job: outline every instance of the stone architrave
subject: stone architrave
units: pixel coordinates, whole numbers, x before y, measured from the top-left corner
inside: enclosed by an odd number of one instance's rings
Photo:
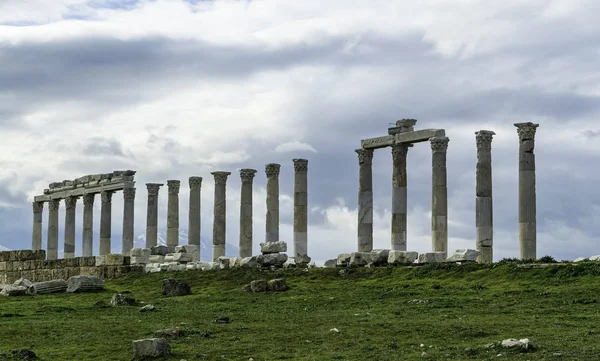
[[[189,201],[188,226],[188,244],[198,246],[198,250],[200,250],[201,221],[201,188],[203,177],[193,176],[189,178],[189,188],[190,186]]]
[[[253,181],[257,170],[253,169],[240,169],[240,175],[242,183],[241,188],[240,221],[239,250],[239,257],[243,258],[252,256],[253,238],[253,193],[252,195]]]
[[[52,199],[48,202],[49,206],[48,226],[47,237],[47,252],[46,252],[48,260],[54,260],[58,259],[58,229],[59,225],[58,218],[58,214],[60,203],[60,199]]]
[[[158,240],[158,230],[157,226],[158,222],[158,196],[160,187],[165,184],[159,183],[146,183],[147,190],[148,194],[147,203],[147,210],[146,233],[146,248],[149,248],[157,246]]]
[[[82,257],[89,257],[93,255],[93,209],[95,194],[93,193],[83,194],[83,202],[84,206],[83,215],[83,223],[82,246]]]
[[[307,194],[307,183],[308,159],[293,159],[295,173],[294,190],[294,237],[293,241],[294,245],[294,254],[295,260],[307,259],[307,234],[308,212],[307,203],[308,199]]]
[[[65,198],[65,215],[64,238],[64,258],[74,258],[75,252],[75,233],[76,211],[76,205],[79,198],[78,196],[70,196]]]
[[[180,180],[167,180],[168,194],[167,224],[167,246],[177,246],[179,242],[179,202]]]
[[[372,171],[373,149],[358,149],[354,151],[358,154],[359,164],[359,179],[358,202],[358,225],[357,230],[358,252],[370,252],[373,248],[373,201],[372,178]]]
[[[448,223],[447,214],[447,168],[446,163],[447,149],[449,141],[449,137],[432,137],[430,141],[432,152],[432,237],[432,252],[447,252],[448,240],[448,232],[447,227]]]
[[[43,214],[44,202],[32,202],[33,212],[33,217],[32,240],[32,250],[42,250],[42,218]]]
[[[494,131],[481,130],[475,133],[476,137],[477,155],[476,178],[476,250],[480,252],[476,259],[480,263],[493,263],[493,213],[492,190],[492,168],[491,147]]]
[[[265,166],[265,171],[267,179],[266,193],[267,191],[266,200],[266,206],[267,210],[266,215],[266,232],[265,243],[278,242],[279,240],[279,182],[280,164],[270,163]]]
[[[134,209],[136,188],[133,187],[123,188],[124,204],[123,220],[122,239],[122,255],[129,256],[132,248],[134,248]]]
[[[393,146],[392,147],[393,167],[392,178],[392,211],[391,234],[391,249],[398,251],[407,251],[407,166],[407,153],[412,144],[405,143],[401,143]]]
[[[519,208],[518,212],[519,222],[519,240],[520,258],[524,260],[536,259],[536,190],[535,167],[535,156],[534,152],[536,128],[540,125],[529,122],[513,124],[517,127],[517,133],[519,137]]]
[[[100,240],[99,255],[106,255],[111,253],[111,230],[112,196],[115,191],[103,191],[99,194],[101,195],[101,208],[100,231]]]
[[[231,172],[217,171],[210,174],[214,176],[215,185],[214,198],[213,236],[213,252],[212,257],[214,262],[217,262],[218,258],[225,255],[226,241],[226,185],[227,179]]]

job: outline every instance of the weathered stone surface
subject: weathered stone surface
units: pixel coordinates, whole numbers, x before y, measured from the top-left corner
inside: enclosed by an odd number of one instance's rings
[[[250,290],[253,292],[266,292],[268,288],[267,280],[262,279],[260,280],[255,280],[251,281],[250,286]]]
[[[146,264],[150,263],[150,261],[149,256],[131,256],[130,260],[130,264]]]
[[[186,253],[190,255],[191,255],[193,263],[194,262],[199,262],[200,260],[200,247],[197,245],[182,245],[175,247],[175,253]]]
[[[217,258],[216,262],[219,263],[221,269],[228,269],[230,265],[230,260],[229,258],[224,256],[221,256]]]
[[[74,276],[69,278],[67,282],[67,287],[66,292],[70,293],[79,292],[99,291],[104,289],[104,282],[101,278],[93,276]]]
[[[164,263],[165,261],[165,256],[163,255],[151,255],[149,258],[149,262],[152,263]]]
[[[155,306],[151,304],[149,304],[144,306],[139,309],[139,312],[150,312],[155,310]]]
[[[1,295],[8,296],[20,296],[27,295],[27,293],[28,287],[23,286],[7,285],[0,292]]]
[[[501,346],[507,348],[520,348],[531,351],[536,349],[536,345],[530,340],[526,338],[524,339],[517,339],[511,338],[513,339],[506,339],[502,341]]]
[[[305,254],[297,254],[294,258],[294,260],[295,264],[299,266],[304,267],[311,262],[311,257]]]
[[[191,289],[189,285],[186,281],[174,279],[163,279],[162,281],[161,294],[167,296],[182,296],[186,295],[191,294]]]
[[[13,250],[11,251],[4,251],[0,252],[0,262],[15,261],[43,260],[47,259],[46,258],[46,250]]]
[[[187,253],[174,253],[172,256],[173,261],[181,263],[185,263],[192,262],[193,260],[192,255]]]
[[[219,257],[225,255],[226,235],[226,189],[226,185],[227,179],[231,172],[218,171],[210,173],[214,176],[215,185],[214,190],[213,228],[213,241],[212,260],[215,261]]]
[[[96,257],[96,266],[100,266],[121,265],[126,265],[130,264],[130,257],[121,255],[122,254],[107,254],[105,255],[101,255]]]
[[[130,256],[133,257],[144,257],[148,256],[148,258],[151,254],[151,249],[147,248],[132,248],[130,251]]]
[[[418,256],[418,252],[403,251],[399,251],[391,250],[388,255],[388,264],[399,265],[405,265],[414,263]]]
[[[350,253],[341,253],[343,254],[339,254],[337,258],[337,266],[346,266],[349,264],[352,254]]]
[[[14,282],[13,281],[13,286],[23,286],[27,288],[31,286],[34,283],[29,280],[24,278],[19,278],[19,279]]]
[[[258,257],[254,256],[251,256],[253,257],[246,257],[241,259],[240,264],[241,267],[253,268],[257,268],[259,265],[256,258]]]
[[[167,254],[174,253],[175,251],[175,247],[171,246],[167,246],[161,245],[159,246],[154,246],[150,247],[151,252],[151,256],[154,255],[166,256]]]
[[[242,258],[240,257],[231,257],[230,260],[229,267],[231,268],[240,267],[241,265]]]
[[[279,267],[283,266],[283,264],[287,261],[288,257],[286,254],[280,253],[273,253],[271,254],[265,254],[257,256],[256,260],[257,260],[258,264],[264,267],[272,266]]]
[[[351,255],[349,263],[350,266],[355,267],[365,266],[369,263],[371,262],[371,253],[369,252],[352,252]]]
[[[324,262],[324,267],[327,268],[336,268],[337,264],[337,259],[330,259]]]
[[[54,280],[39,282],[35,282],[29,287],[27,292],[31,294],[46,294],[64,292],[66,291],[68,286],[66,281],[63,279]]]
[[[137,301],[134,299],[121,294],[113,294],[113,295],[110,302],[112,306],[133,306],[137,305]]]
[[[418,260],[419,258],[419,263],[440,263],[445,261],[446,257],[446,252],[431,252],[427,253],[424,253],[419,255]]]
[[[297,266],[295,262],[295,259],[291,257],[289,257],[283,265],[283,268],[286,269],[292,268],[296,268]]]
[[[478,258],[481,252],[476,250],[470,249],[457,249],[451,256],[446,259],[447,262],[452,262],[477,261],[477,256]]]
[[[262,254],[266,254],[277,253],[287,252],[287,243],[283,241],[279,241],[275,242],[270,242],[260,243],[261,251]]]
[[[170,355],[171,351],[171,347],[166,339],[162,338],[153,338],[149,339],[145,339],[137,340],[133,341],[133,351],[135,359],[143,359],[149,357],[162,357]]]
[[[370,255],[371,263],[376,266],[382,266],[388,263],[388,259],[390,251],[391,250],[382,249],[378,249],[376,250],[371,250]]]
[[[276,278],[278,279],[272,279],[267,282],[267,290],[270,291],[275,292],[279,292],[286,291],[288,288],[287,283],[286,285],[285,279],[281,278]]]

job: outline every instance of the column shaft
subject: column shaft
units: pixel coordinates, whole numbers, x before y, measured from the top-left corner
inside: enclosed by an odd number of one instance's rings
[[[135,198],[136,188],[132,187],[123,189],[124,203],[123,218],[122,241],[122,255],[129,256],[132,248],[134,248],[134,220]]]
[[[201,191],[202,177],[190,177],[189,180],[190,193],[189,197],[188,232],[188,245],[197,245],[200,253],[201,231]]]
[[[481,252],[478,258],[478,262],[483,263],[493,263],[493,213],[492,190],[492,178],[491,145],[492,139],[495,133],[491,131],[482,130],[476,133],[477,156],[476,177],[476,249]]]
[[[221,256],[225,256],[226,240],[226,184],[227,178],[232,172],[210,172],[214,177],[215,182],[214,201],[213,233],[213,261],[215,261]]]
[[[179,200],[180,180],[167,180],[168,192],[168,198],[167,221],[167,246],[177,246],[179,243]]]
[[[406,164],[407,158],[407,153],[412,144],[399,144],[392,147],[393,164],[392,183],[392,211],[391,234],[391,250],[407,251],[407,168]]]
[[[308,220],[307,197],[307,183],[308,159],[293,159],[295,172],[294,191],[294,232],[293,236],[294,246],[294,256],[297,261],[307,257],[307,224]]]
[[[242,183],[241,187],[240,220],[239,251],[239,257],[252,257],[253,237],[253,180],[257,171],[254,169],[240,169],[240,175]]]
[[[270,163],[265,166],[265,171],[267,178],[266,193],[267,191],[266,200],[266,206],[267,210],[266,215],[266,232],[265,241],[266,243],[279,241],[279,180],[280,164]]]
[[[447,215],[447,178],[446,157],[449,138],[445,137],[435,137],[430,139],[432,151],[432,243],[432,251],[437,252],[447,252],[448,240],[447,226],[448,222]]]
[[[78,197],[70,196],[65,198],[65,220],[64,243],[64,258],[74,258],[75,248],[75,237],[76,205]]]
[[[157,246],[158,234],[158,230],[157,226],[158,222],[158,200],[159,188],[164,184],[154,183],[146,183],[148,195],[147,202],[147,212],[146,235],[146,248]]]
[[[44,202],[32,202],[33,212],[33,216],[32,239],[32,250],[42,250],[42,222],[43,210]]]
[[[111,221],[112,203],[112,199],[113,191],[101,191],[101,208],[100,231],[100,242],[99,255],[106,255],[111,253]]]
[[[524,260],[537,259],[536,248],[536,191],[535,168],[535,157],[534,150],[536,129],[540,124],[526,123],[515,123],[519,137],[519,208],[518,212],[519,222],[519,240],[520,258]]]
[[[59,227],[58,218],[58,212],[60,203],[60,199],[53,199],[49,201],[48,231],[47,234],[47,260],[53,260],[58,259],[58,225]]]
[[[372,177],[372,171],[373,149],[358,149],[354,151],[358,154],[359,162],[359,179],[358,202],[358,225],[357,229],[358,247],[358,252],[370,252],[373,248],[373,200]]]
[[[93,193],[88,193],[83,196],[83,202],[84,206],[83,215],[82,256],[85,257],[89,257],[93,255],[93,209],[95,194]]]

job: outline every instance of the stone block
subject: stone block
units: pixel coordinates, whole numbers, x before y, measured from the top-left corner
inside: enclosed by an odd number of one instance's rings
[[[287,252],[287,243],[283,241],[279,241],[275,242],[268,242],[260,243],[261,251],[262,254],[267,254],[278,253]]]
[[[240,264],[241,267],[253,268],[257,268],[259,265],[256,259],[256,256],[251,256],[253,257],[246,257],[241,259]]]
[[[120,254],[109,254],[107,255],[97,256],[95,265],[97,266],[101,266],[124,265],[129,265],[130,263],[130,257],[128,256],[124,256]]]
[[[326,261],[325,260],[324,267],[327,268],[336,268],[337,264],[337,259],[330,259]]]
[[[0,290],[0,294],[6,296],[23,296],[27,295],[27,293],[28,287],[22,286],[7,285],[1,289],[3,290],[1,292]]]
[[[242,257],[232,257],[230,258],[230,262],[229,264],[230,268],[239,267],[241,266]]]
[[[272,267],[270,266],[278,267],[282,267],[287,260],[288,256],[283,253],[271,253],[269,254],[263,254],[259,255],[256,259],[259,265],[263,267]]]
[[[172,253],[170,253],[164,256],[164,262],[173,262],[174,260],[174,254]]]
[[[427,253],[424,253],[419,255],[418,260],[419,258],[419,263],[440,263],[445,261],[446,257],[446,252],[431,252]]]
[[[54,280],[41,282],[35,282],[29,287],[27,292],[30,294],[44,294],[57,293],[61,293],[66,291],[68,286],[66,281],[63,279],[58,279]]]
[[[131,264],[146,264],[150,263],[149,256],[147,255],[145,256],[131,256],[130,261]]]
[[[15,250],[13,251],[4,251],[0,252],[0,262],[15,261],[26,261],[31,260],[46,259],[46,250]]]
[[[98,277],[92,276],[73,276],[68,279],[66,293],[82,292],[99,291],[104,289],[104,281]]]
[[[337,258],[337,266],[348,266],[349,263],[351,258],[351,253],[341,253],[343,254],[339,254]]]
[[[187,253],[174,253],[172,257],[174,262],[185,263],[192,262],[192,255]]]
[[[175,251],[175,247],[173,246],[167,246],[161,245],[159,246],[154,246],[150,248],[151,250],[151,255],[160,255],[164,256],[170,253],[174,253]]]
[[[152,263],[164,263],[165,261],[165,256],[159,255],[151,255],[149,258],[149,262]]]
[[[253,292],[266,292],[268,288],[268,285],[267,280],[262,279],[260,280],[255,280],[251,281],[250,286],[250,290]]]
[[[457,249],[451,256],[446,259],[446,262],[464,262],[469,261],[474,262],[478,259],[477,258],[481,253],[482,252],[476,250],[470,249]]]
[[[199,246],[195,245],[181,245],[175,247],[175,253],[186,253],[191,254],[193,262],[199,262],[200,260],[200,250]]]
[[[147,248],[132,248],[130,251],[130,256],[133,257],[149,257],[151,254],[151,249]]]
[[[304,267],[310,263],[312,258],[305,254],[295,255],[294,260],[295,264],[299,266]]]
[[[8,271],[9,269],[9,262],[5,261],[1,261],[3,262],[0,262],[0,271]]]
[[[286,285],[285,279],[281,278],[276,278],[278,279],[273,279],[268,281],[267,284],[267,290],[274,292],[279,292],[286,291],[288,288],[287,283]]]
[[[228,269],[230,266],[230,260],[229,258],[224,256],[221,256],[217,258],[217,261],[220,265],[220,269]]]
[[[369,263],[371,262],[371,256],[370,252],[353,252],[350,257],[349,266],[354,267],[358,267],[365,266]]]
[[[401,265],[406,265],[414,263],[418,256],[418,252],[401,251],[395,250],[391,250],[388,255],[388,264]]]
[[[162,295],[169,296],[182,296],[186,295],[191,294],[191,288],[187,282],[183,280],[173,279],[163,279],[162,282],[161,291]]]
[[[370,253],[371,258],[371,262],[376,266],[383,266],[387,264],[390,251],[391,250],[383,249],[375,249],[377,250],[372,250]]]

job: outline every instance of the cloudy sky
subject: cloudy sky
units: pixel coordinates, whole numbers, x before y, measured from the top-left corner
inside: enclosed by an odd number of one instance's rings
[[[281,239],[292,244],[293,190],[293,158],[309,158],[309,254],[319,261],[356,249],[358,161],[355,151],[362,139],[387,134],[388,124],[402,118],[418,118],[417,128],[444,128],[448,137],[449,250],[475,247],[475,130],[488,129],[497,132],[493,142],[495,259],[518,256],[517,191],[518,168],[518,139],[513,122],[540,123],[536,137],[538,229],[538,254],[563,259],[600,254],[600,195],[598,191],[600,155],[600,2],[593,0],[426,0],[417,2],[397,0],[214,0],[1,0],[0,9],[0,245],[17,250],[31,247],[32,199],[52,182],[120,169],[137,169],[136,236],[145,233],[146,183],[181,179],[181,227],[187,228],[188,176],[204,176],[202,191],[202,237],[212,239],[213,170],[232,171],[227,187],[228,243],[238,243],[240,168],[259,169],[254,185],[254,222],[255,252],[264,237],[265,163],[281,163]],[[421,252],[430,251],[431,148],[422,142],[408,152],[408,249]],[[391,150],[377,150],[374,159],[375,248],[390,248],[391,188]],[[113,246],[121,243],[122,194],[113,196]],[[166,185],[160,192],[159,227],[166,227]],[[96,199],[95,244],[97,253],[100,199]],[[82,202],[78,207],[77,235],[81,233]]]

